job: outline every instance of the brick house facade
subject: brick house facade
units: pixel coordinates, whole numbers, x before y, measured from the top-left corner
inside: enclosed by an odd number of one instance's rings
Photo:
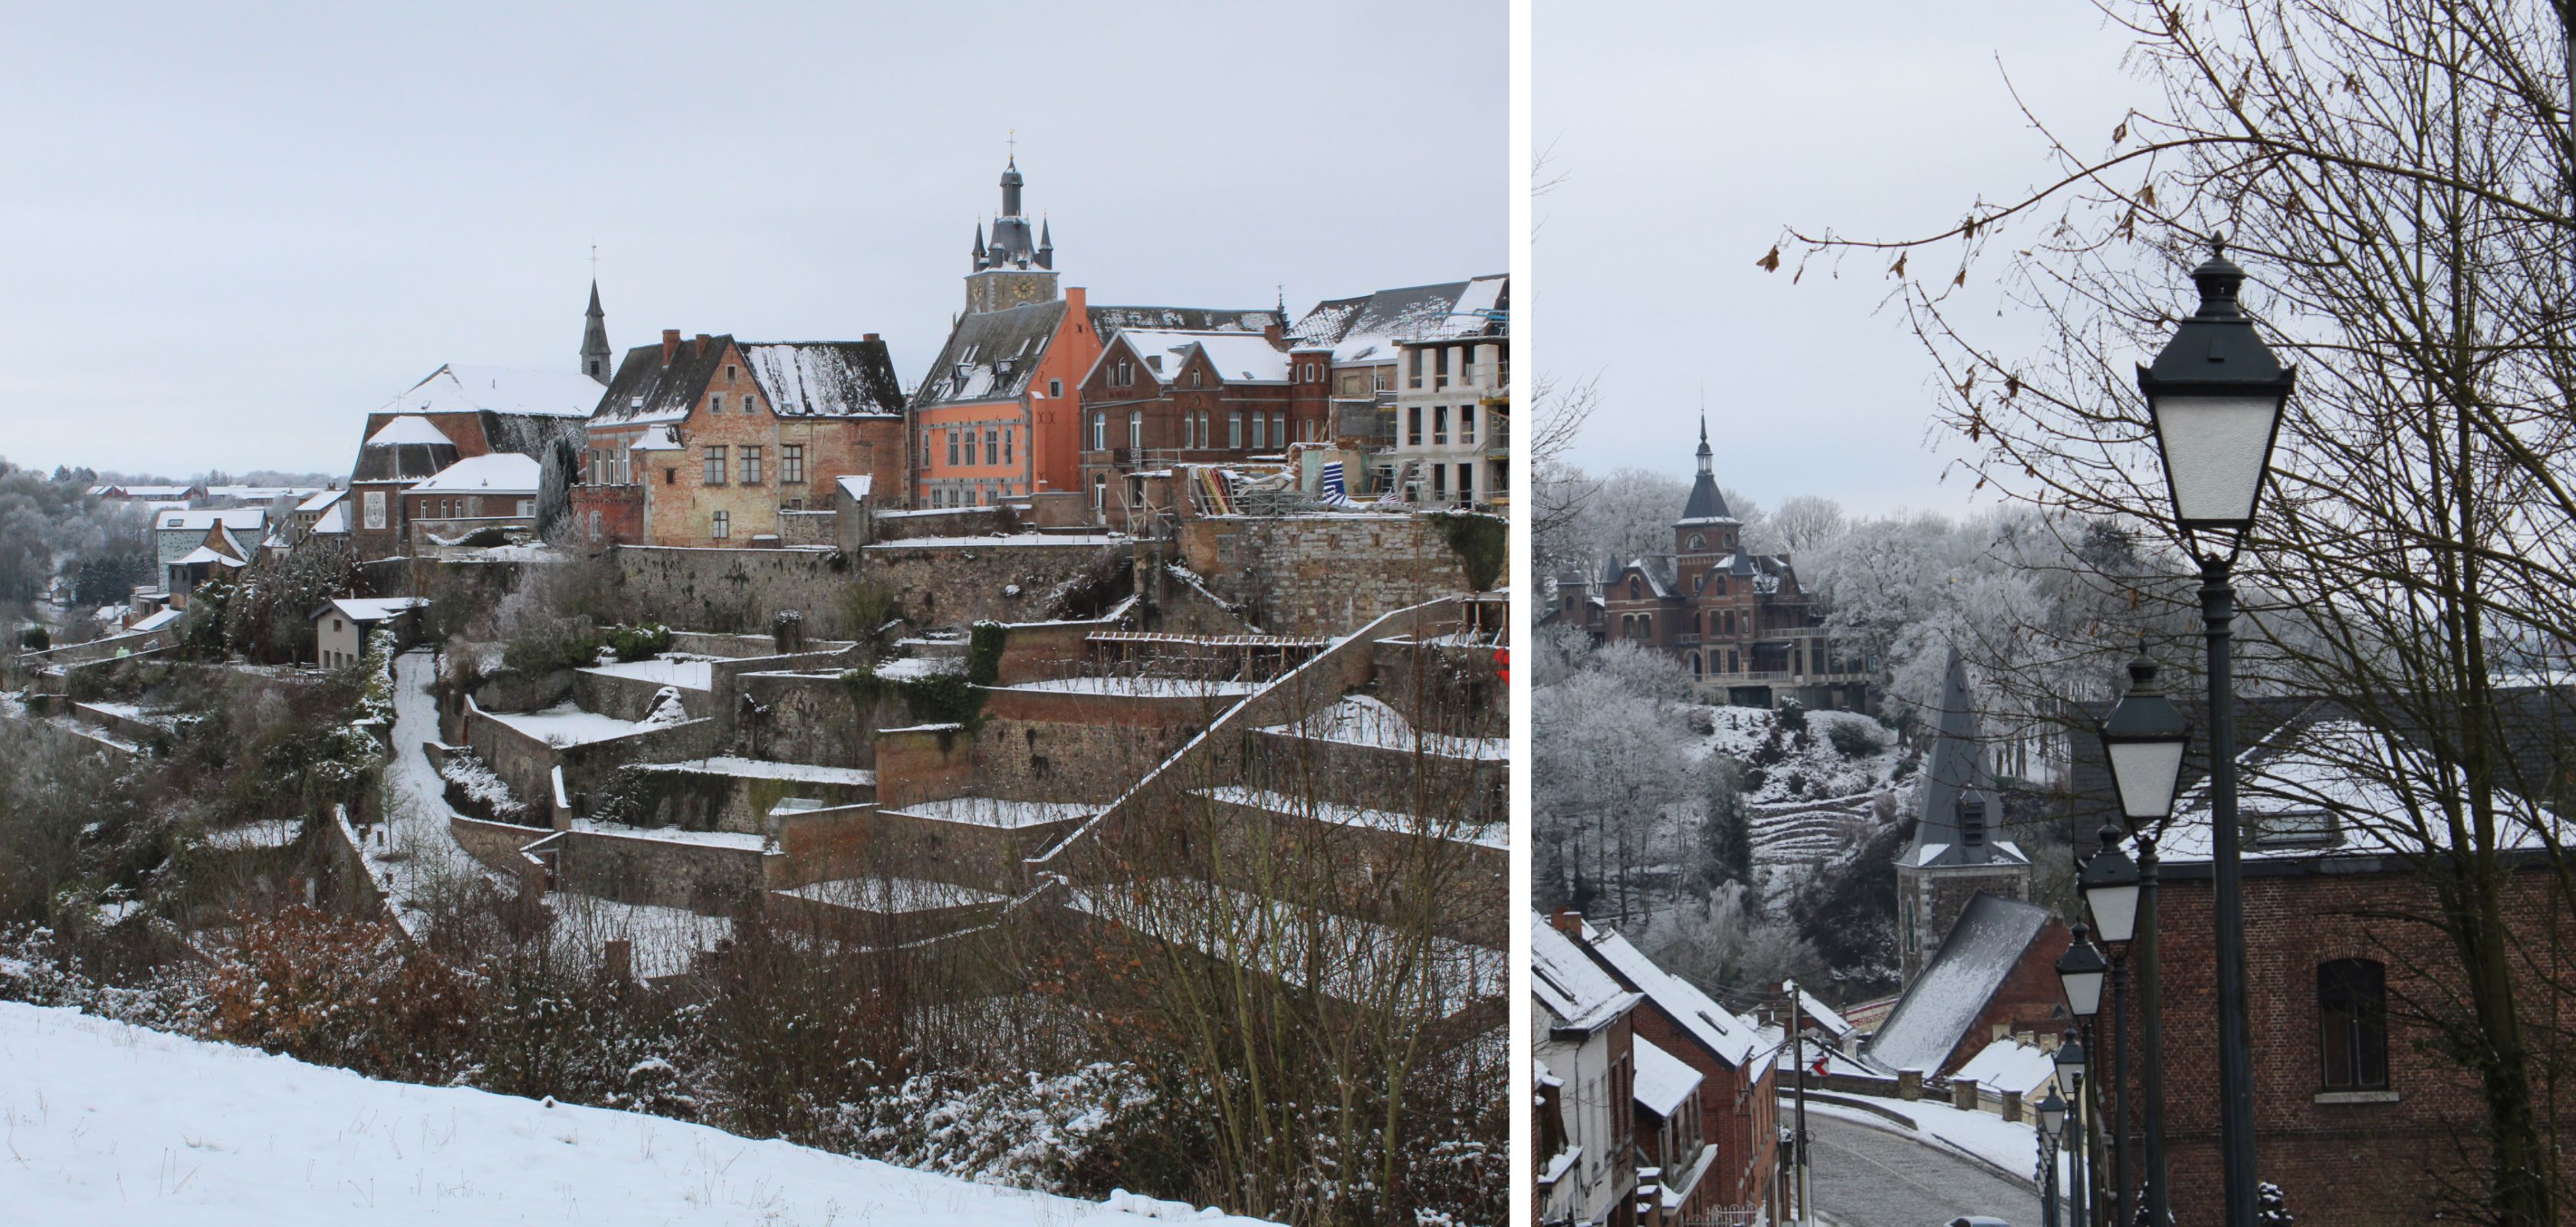
[[[905,473],[900,392],[885,344],[873,333],[856,342],[750,343],[704,333],[685,341],[678,330],[665,330],[660,344],[630,349],[588,426],[580,480],[570,493],[575,534],[590,541],[676,546],[746,546],[769,543],[781,536],[781,512],[831,508],[834,483],[842,476],[869,475],[887,503],[899,502]]]
[[[1257,455],[1282,456],[1292,443],[1329,444],[1329,365],[1320,354],[1290,354],[1275,324],[1259,332],[1114,329],[1080,385],[1081,440],[1079,484],[1096,512],[1110,516],[1145,502],[1137,475],[1181,464],[1239,464]]]

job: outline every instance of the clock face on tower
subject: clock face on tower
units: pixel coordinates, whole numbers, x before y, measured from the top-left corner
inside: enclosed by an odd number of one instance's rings
[[[1014,306],[1035,303],[1043,300],[1043,290],[1033,279],[1014,279],[1008,289],[1007,296],[1009,304]]]

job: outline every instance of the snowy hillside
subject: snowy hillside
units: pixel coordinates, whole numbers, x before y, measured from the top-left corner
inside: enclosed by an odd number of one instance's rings
[[[57,1009],[0,1002],[0,1110],[10,1155],[0,1166],[0,1200],[17,1222],[119,1224],[187,1222],[202,1227],[287,1227],[328,1224],[860,1224],[902,1227],[1143,1227],[1151,1220],[1186,1219],[1254,1227],[1255,1219],[1208,1217],[1174,1203],[1115,1197],[1107,1205],[980,1185],[645,1115],[537,1102],[472,1090],[383,1082],[249,1050],[177,1037]]]

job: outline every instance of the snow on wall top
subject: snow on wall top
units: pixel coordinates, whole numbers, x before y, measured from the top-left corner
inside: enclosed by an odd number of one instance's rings
[[[2045,907],[1980,892],[1969,902],[1935,954],[1905,991],[1863,1054],[1874,1063],[1893,1072],[1913,1068],[1936,1074],[2052,916]]]
[[[600,402],[602,386],[588,375],[580,372],[446,364],[380,407],[379,412],[406,414],[485,411],[567,417],[587,417]]]
[[[2028,1100],[2040,1094],[2042,1088],[2053,1084],[2055,1072],[2054,1055],[2036,1046],[2013,1038],[1990,1042],[1951,1075],[1955,1079],[1974,1079],[1980,1087],[2020,1093]]]

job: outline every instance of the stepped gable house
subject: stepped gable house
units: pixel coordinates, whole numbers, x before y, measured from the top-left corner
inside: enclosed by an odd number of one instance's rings
[[[766,343],[702,334],[686,340],[672,328],[655,344],[629,349],[588,421],[580,475],[570,497],[575,533],[594,542],[679,546],[748,546],[781,542],[786,513],[830,510],[835,482],[846,476],[868,476],[878,499],[899,502],[904,480],[902,393],[886,344],[873,332],[858,341]]]
[[[1103,352],[1106,337],[1122,328],[1279,337],[1283,313],[1272,310],[1090,306],[1083,287],[1060,288],[1049,226],[1041,220],[1034,237],[1022,209],[1022,177],[1013,159],[1001,178],[1002,214],[994,220],[989,244],[979,222],[966,283],[966,308],[917,388],[910,405],[914,505],[922,508],[990,505],[1003,499],[1083,490],[1085,436],[1081,388]]]
[[[2015,843],[2001,837],[2002,801],[1991,774],[1979,718],[1972,703],[1963,660],[1954,648],[1949,654],[1935,727],[1937,731],[1917,792],[1918,808],[1913,838],[1900,855],[1896,866],[1902,977],[1910,986],[1924,965],[1927,950],[1940,943],[1974,898],[1984,894],[2017,901],[2030,898],[2031,863]]]
[[[1767,707],[1791,697],[1810,707],[1866,709],[1871,675],[1866,660],[1835,650],[1813,596],[1802,590],[1788,554],[1757,554],[1742,547],[1742,523],[1731,514],[1713,478],[1713,456],[1702,421],[1694,488],[1673,527],[1676,553],[1607,561],[1597,580],[1572,571],[1558,576],[1554,603],[1540,624],[1581,626],[1598,642],[1616,638],[1662,649],[1680,659],[1701,689],[1731,704]]]

